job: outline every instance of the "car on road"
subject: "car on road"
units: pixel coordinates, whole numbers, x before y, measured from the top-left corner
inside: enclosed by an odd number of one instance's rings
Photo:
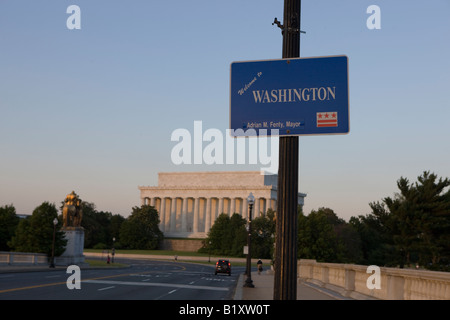
[[[221,259],[216,262],[215,271],[215,275],[217,275],[217,273],[228,273],[229,276],[231,276],[231,265],[229,261],[230,260],[223,260]]]

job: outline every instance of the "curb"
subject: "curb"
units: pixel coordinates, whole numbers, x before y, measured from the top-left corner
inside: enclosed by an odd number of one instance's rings
[[[237,283],[236,285],[234,294],[232,300],[242,300],[243,294],[243,288],[244,278],[245,274],[243,273],[244,274],[240,274],[239,279],[238,277]]]

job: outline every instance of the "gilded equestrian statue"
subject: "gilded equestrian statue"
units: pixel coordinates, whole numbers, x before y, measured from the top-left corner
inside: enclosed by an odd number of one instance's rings
[[[82,213],[82,201],[76,193],[73,191],[67,195],[64,201],[63,211],[63,228],[74,227],[81,227]]]

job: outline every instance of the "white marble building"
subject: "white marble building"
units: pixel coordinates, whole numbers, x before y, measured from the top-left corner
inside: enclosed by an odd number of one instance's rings
[[[252,218],[258,217],[270,208],[276,211],[277,191],[277,175],[261,175],[259,171],[242,171],[237,172],[182,172],[158,173],[158,186],[139,186],[141,203],[154,206],[160,214],[160,228],[166,237],[195,238],[205,238],[216,218],[222,213],[231,214],[238,213],[247,219],[248,211],[247,197],[252,192],[255,198],[255,203]],[[303,206],[305,194],[298,193],[298,203]]]

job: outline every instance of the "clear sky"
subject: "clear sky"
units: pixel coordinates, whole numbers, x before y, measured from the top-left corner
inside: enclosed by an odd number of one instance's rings
[[[171,150],[178,143],[171,141],[171,133],[181,127],[193,132],[194,121],[202,121],[203,129],[216,128],[225,133],[229,120],[230,62],[281,58],[281,30],[271,24],[274,18],[283,19],[283,1],[265,0],[118,1],[56,0],[37,1],[0,0],[0,206],[13,203],[18,213],[28,214],[45,200],[58,204],[74,189],[83,200],[95,203],[98,209],[128,216],[133,206],[140,205],[138,185],[157,185],[157,173],[174,171],[259,170],[260,165],[175,165],[171,160]],[[340,136],[300,137],[299,191],[306,193],[305,212],[329,206],[343,219],[371,212],[368,204],[397,192],[396,182],[402,175],[413,181],[426,169],[444,177],[450,177],[450,1],[360,0],[303,0],[302,5],[302,22],[301,57],[308,57],[346,54],[349,58],[350,90],[350,134]],[[366,25],[369,5],[378,5],[381,10],[381,29],[369,30]],[[81,29],[68,30],[66,23],[71,14],[66,13],[67,7],[74,4],[81,8]]]

